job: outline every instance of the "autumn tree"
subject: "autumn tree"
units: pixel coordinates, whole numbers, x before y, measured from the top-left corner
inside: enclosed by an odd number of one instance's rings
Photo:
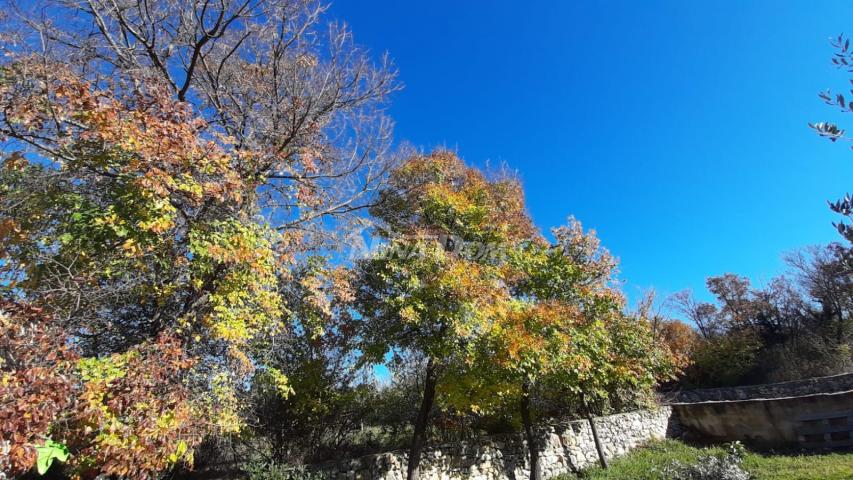
[[[538,437],[535,432],[535,397],[561,400],[558,415],[570,410],[584,412],[597,435],[591,416],[596,407],[608,403],[623,406],[633,401],[648,400],[653,387],[661,380],[668,380],[677,367],[674,355],[666,346],[655,342],[650,321],[642,316],[624,314],[624,301],[614,277],[616,262],[601,245],[593,232],[584,232],[579,222],[571,218],[568,225],[551,231],[555,240],[552,244],[537,236],[532,236],[508,250],[505,261],[501,263],[501,274],[509,295],[506,308],[488,324],[488,330],[477,338],[469,360],[455,364],[451,368],[452,379],[442,391],[451,406],[472,405],[478,414],[488,414],[505,409],[511,403],[520,414],[522,427],[528,447],[530,479],[540,479]]]
[[[216,428],[231,429],[238,427],[233,403],[221,400],[234,396],[234,387],[251,368],[247,347],[253,337],[278,326],[282,306],[276,291],[274,233],[251,219],[243,209],[255,185],[234,172],[229,144],[200,136],[201,123],[192,117],[186,107],[176,103],[155,89],[116,95],[85,82],[64,66],[24,60],[6,67],[1,96],[6,103],[8,137],[22,142],[37,135],[41,156],[30,159],[12,152],[2,163],[4,216],[14,223],[15,240],[6,244],[3,266],[5,291],[51,311],[59,332],[80,348],[82,356],[76,373],[93,411],[106,411],[109,415],[88,426],[99,452],[110,452],[109,460],[92,458],[105,472],[140,477],[163,468],[157,449],[147,450],[122,430],[147,421],[143,414],[159,415],[142,390],[163,399],[177,394],[187,410],[173,419],[184,423],[207,410]],[[163,378],[150,369],[151,379],[136,386],[122,385],[142,367],[146,355],[163,358]],[[185,388],[217,397],[187,399]],[[86,458],[88,446],[81,446],[73,454]],[[180,457],[192,452],[184,445]],[[111,452],[103,441],[120,450]]]
[[[706,281],[707,288],[717,301],[711,302],[699,302],[690,291],[679,292],[670,299],[670,303],[675,310],[697,326],[699,338],[692,351],[692,365],[687,371],[686,381],[700,385],[735,384],[742,382],[755,373],[759,353],[763,344],[769,345],[784,340],[785,333],[783,326],[789,319],[775,304],[783,298],[783,281],[777,280],[775,289],[755,289],[747,278],[729,273],[723,275],[710,277]]]
[[[269,449],[254,447],[270,459],[291,463],[310,461],[331,452],[338,457],[346,446],[347,437],[370,413],[374,388],[367,378],[367,373],[357,362],[355,321],[349,308],[353,293],[350,287],[350,270],[332,265],[324,256],[309,256],[290,271],[291,281],[282,284],[282,295],[288,306],[288,329],[257,342],[258,357],[264,359],[264,364],[286,375],[288,390],[284,393],[275,387],[275,380],[267,369],[257,372],[253,383],[251,407],[253,437],[268,441]]]
[[[652,323],[652,332],[656,341],[664,345],[673,356],[673,361],[676,367],[682,371],[689,366],[695,348],[698,340],[697,334],[689,325],[682,321],[675,319],[662,319],[658,322]]]
[[[678,319],[668,317],[665,309],[673,305],[672,300],[658,303],[656,292],[652,289],[645,292],[637,304],[634,315],[647,321],[650,327],[655,342],[668,352],[674,368],[678,375],[683,374],[684,370],[690,365],[693,352],[699,338],[695,328]]]
[[[624,300],[614,279],[616,263],[592,232],[584,232],[580,223],[570,217],[569,225],[551,230],[556,242],[548,244],[536,237],[510,252],[504,271],[513,299],[507,312],[494,324],[487,337],[493,362],[502,369],[505,380],[512,386],[505,394],[518,399],[529,453],[530,480],[542,478],[538,466],[538,448],[530,399],[537,388],[553,390],[577,398],[590,416],[589,402],[602,401],[619,394],[649,392],[659,379],[667,375],[671,366],[666,351],[657,348],[653,341],[648,322],[623,315]]]
[[[708,278],[708,289],[715,299],[710,302],[697,301],[689,291],[681,292],[674,297],[672,305],[683,317],[697,325],[697,336],[690,349],[691,364],[685,371],[684,384],[696,386],[718,386],[757,382],[783,381],[845,372],[851,368],[850,346],[853,341],[853,306],[850,301],[853,284],[844,251],[833,244],[827,246],[806,248],[786,256],[789,269],[785,274],[773,279],[764,286],[755,286],[746,278],[731,273]]]
[[[477,170],[464,165],[460,159],[450,152],[438,151],[428,155],[417,155],[404,162],[391,176],[388,187],[379,194],[382,202],[370,211],[381,221],[378,232],[387,242],[385,248],[356,265],[356,304],[363,321],[360,331],[365,359],[380,363],[390,351],[416,351],[426,358],[422,399],[415,423],[407,473],[409,480],[418,479],[418,467],[437,387],[449,365],[464,361],[472,352],[478,338],[493,319],[501,315],[508,296],[495,255],[505,245],[529,237],[533,229],[525,211],[520,185],[514,180],[501,178],[490,180]]]
[[[245,387],[259,369],[283,395],[291,389],[284,375],[266,362],[266,339],[285,329],[290,316],[281,285],[296,280],[290,272],[296,256],[326,243],[377,200],[377,192],[394,160],[388,153],[390,125],[380,112],[386,95],[396,88],[388,63],[375,64],[352,43],[351,34],[343,27],[318,28],[323,6],[300,0],[231,1],[69,2],[59,0],[8,5],[0,33],[0,136],[4,142],[0,172],[0,285],[3,297],[41,308],[56,335],[80,350],[67,376],[91,420],[77,430],[55,430],[69,445],[75,463],[94,473],[145,479],[179,462],[191,462],[192,448],[206,433],[238,431],[243,422]],[[49,422],[73,426],[58,410]],[[145,368],[152,358],[159,358],[158,368]]]

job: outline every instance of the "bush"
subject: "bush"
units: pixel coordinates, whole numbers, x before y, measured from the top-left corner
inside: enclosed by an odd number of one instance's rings
[[[684,383],[692,387],[721,386],[730,386],[748,383],[747,378],[754,370],[762,345],[760,338],[751,332],[731,332],[731,333],[698,342],[693,353],[693,364],[686,369]]]
[[[666,477],[672,480],[749,480],[753,477],[742,468],[742,464],[745,453],[744,447],[738,442],[734,442],[727,447],[727,452],[721,455],[702,455],[695,464],[685,464],[675,461],[664,471]]]
[[[320,480],[323,478],[316,473],[308,471],[305,467],[299,466],[294,466],[269,462],[249,462],[244,468],[245,478],[248,480]]]

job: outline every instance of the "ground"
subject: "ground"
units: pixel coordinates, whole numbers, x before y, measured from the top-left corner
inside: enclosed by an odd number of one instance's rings
[[[853,480],[853,453],[801,454],[781,454],[748,452],[742,465],[757,480]],[[579,478],[587,480],[665,480],[659,471],[672,462],[692,463],[702,454],[723,453],[722,447],[697,448],[674,440],[666,440],[637,450],[624,457],[614,461],[608,470],[594,468],[583,472]],[[569,480],[572,476],[563,476],[558,480]]]

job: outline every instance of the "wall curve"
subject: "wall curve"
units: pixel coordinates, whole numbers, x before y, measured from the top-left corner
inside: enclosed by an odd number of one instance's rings
[[[485,437],[477,440],[437,446],[425,449],[422,458],[420,476],[423,480],[521,480],[529,478],[528,451],[522,434]],[[582,420],[556,424],[538,429],[542,478],[573,472],[598,463],[598,458],[588,420]],[[615,458],[648,441],[675,435],[678,430],[669,407],[664,406],[654,410],[644,410],[596,418],[595,422],[607,459]],[[312,466],[310,470],[327,480],[404,480],[406,476],[407,454],[401,450],[353,459],[330,462]]]

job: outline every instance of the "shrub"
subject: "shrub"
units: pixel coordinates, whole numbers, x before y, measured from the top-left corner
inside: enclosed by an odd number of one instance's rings
[[[753,477],[741,467],[745,451],[744,447],[738,442],[727,445],[727,452],[721,455],[702,455],[695,464],[686,464],[676,461],[669,465],[664,471],[666,477],[672,480],[749,480]]]
[[[269,462],[251,462],[244,467],[245,477],[248,480],[320,480],[323,478],[315,473],[308,471],[304,466],[294,466]]]

